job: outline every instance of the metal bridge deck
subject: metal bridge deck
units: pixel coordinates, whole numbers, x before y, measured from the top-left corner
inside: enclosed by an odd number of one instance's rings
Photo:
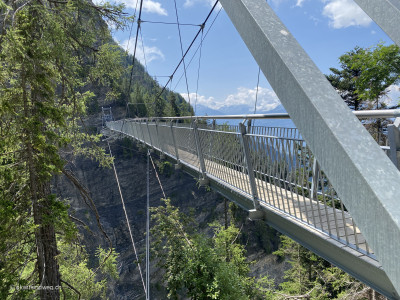
[[[319,202],[303,196],[296,193],[292,193],[285,189],[258,179],[256,179],[258,195],[264,195],[263,199],[268,199],[260,204],[275,207],[283,212],[287,212],[290,217],[300,220],[304,220],[305,225],[309,225],[329,234],[329,232],[333,232],[346,243],[353,245],[357,245],[356,249],[360,250],[363,254],[368,252],[372,258],[373,253],[367,244],[359,229],[355,226],[349,213],[344,211],[327,206]],[[242,193],[249,198],[250,192],[248,175],[243,172],[233,170],[222,165],[206,159],[205,163],[210,175],[216,176],[237,192]],[[200,173],[200,165],[196,155],[187,151],[179,150],[179,158],[181,162],[185,162],[188,166]]]
[[[255,131],[246,137],[251,145],[254,177],[256,192],[252,191],[252,187],[242,147],[243,139],[236,125],[226,131],[198,127],[188,124],[179,124],[173,125],[127,121],[116,121],[107,123],[108,128],[115,132],[119,132],[155,149],[181,165],[185,171],[197,178],[206,177],[212,188],[251,213],[250,217],[264,219],[267,223],[317,254],[375,289],[391,299],[399,299],[397,293],[353,219],[333,190],[328,180],[320,169],[316,169],[308,149],[299,136],[288,136],[282,131],[282,137],[270,136],[265,127]],[[261,208],[252,216],[254,207],[254,193],[256,196]],[[270,165],[269,169],[264,165]]]

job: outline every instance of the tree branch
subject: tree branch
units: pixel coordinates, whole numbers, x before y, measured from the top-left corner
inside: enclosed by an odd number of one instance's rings
[[[80,300],[81,296],[81,293],[75,288],[70,284],[67,282],[61,279],[60,278],[60,282],[64,283],[65,284],[74,291],[78,294],[78,300]]]
[[[92,232],[88,225],[81,220],[71,215],[69,215],[70,218],[75,221],[81,224],[94,236],[96,236],[96,234]]]

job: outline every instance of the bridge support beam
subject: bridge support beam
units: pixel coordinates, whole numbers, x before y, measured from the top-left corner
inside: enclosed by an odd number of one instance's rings
[[[139,125],[142,136],[142,140],[145,145],[145,138],[143,130],[143,127],[141,123],[139,121],[138,123],[138,127]]]
[[[164,160],[166,156],[165,157],[163,141],[160,136],[158,128],[159,121],[157,120],[155,121],[156,135],[160,151],[160,159]]]
[[[152,140],[150,131],[149,127],[148,120],[146,120],[146,124],[147,130],[149,137],[150,144],[152,148],[153,151],[154,145],[154,144]]]
[[[396,117],[394,124],[392,124],[388,125],[388,136],[390,148],[389,156],[392,161],[395,165],[400,171],[400,117],[398,117],[397,119]]]
[[[173,128],[173,121],[171,121],[170,126],[171,134],[174,148],[175,152],[176,160],[177,160],[177,164],[175,165],[175,169],[179,169],[179,154],[176,142],[176,140]]]
[[[400,206],[398,205],[399,193],[395,183],[400,183],[400,173],[384,153],[319,70],[269,6],[265,0],[220,0],[220,2],[287,111],[299,130],[338,194],[343,201],[399,294],[400,290],[400,257],[398,253],[400,246]]]
[[[206,172],[206,168],[200,141],[199,136],[197,124],[197,122],[198,121],[194,120],[192,122],[192,127],[194,132],[194,136],[196,145],[197,155],[199,160],[201,175],[201,177],[199,181],[200,185],[203,186],[208,184],[208,181]]]
[[[243,149],[244,157],[247,171],[249,179],[250,186],[255,210],[258,210],[260,207],[257,189],[254,173],[254,170],[252,162],[249,144],[248,138],[246,135],[246,128],[244,124],[239,122],[240,138]]]
[[[356,3],[377,23],[389,36],[396,44],[400,46],[400,33],[399,29],[400,19],[400,4],[398,0],[355,0]]]

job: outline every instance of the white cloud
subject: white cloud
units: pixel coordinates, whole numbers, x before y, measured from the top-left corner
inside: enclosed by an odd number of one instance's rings
[[[214,109],[219,110],[225,108],[229,108],[235,106],[245,106],[247,110],[242,113],[252,113],[254,110],[254,105],[256,97],[257,88],[250,89],[243,87],[239,87],[236,93],[228,95],[225,99],[221,100],[217,100],[213,97],[206,97],[201,95],[197,95],[197,103],[208,107]],[[275,108],[280,105],[280,101],[276,95],[271,89],[267,88],[259,87],[258,92],[257,111],[267,111]],[[196,93],[191,93],[190,96],[192,100],[196,98]],[[188,95],[183,93],[181,95],[186,99]]]
[[[330,0],[325,6],[323,10],[323,15],[330,19],[330,26],[336,29],[349,27],[350,26],[361,26],[365,27],[369,25],[372,21],[366,13],[352,0]]]
[[[146,0],[144,1],[143,2],[143,9],[145,12],[154,13],[161,15],[166,16],[168,15],[167,11],[162,7],[160,2],[158,2],[150,0]]]
[[[384,97],[384,101],[388,107],[394,106],[399,104],[400,102],[400,86],[398,85],[390,85],[386,90],[386,95],[382,97]]]
[[[210,7],[211,7],[215,4],[216,0],[185,0],[183,7],[187,8],[191,7],[197,4],[204,4]],[[219,4],[218,2],[217,8],[220,8],[221,6],[220,2]]]
[[[305,0],[297,0],[296,5],[296,6],[301,7],[303,4]]]
[[[167,11],[162,7],[161,3],[156,1],[150,0],[144,0],[143,3],[143,11],[150,13],[153,13],[161,15],[166,16],[168,15]],[[116,5],[117,4],[125,4],[126,8],[130,8],[134,9],[139,7],[136,6],[136,1],[134,0],[115,0]],[[94,4],[104,4],[106,0],[92,0]]]
[[[224,106],[246,105],[253,110],[257,92],[257,88],[250,89],[242,87],[239,87],[236,94],[232,94],[227,97],[224,102]],[[259,87],[258,92],[257,107],[257,111],[265,111],[273,109],[277,107],[281,103],[276,95],[271,89],[267,88]]]
[[[197,94],[197,104],[203,105],[213,109],[216,109],[216,107],[220,107],[220,102],[217,102],[214,97],[208,97],[208,98],[205,96]],[[192,102],[194,102],[196,98],[196,93],[190,93],[190,98]],[[188,100],[187,93],[181,93],[181,95],[187,102]]]
[[[164,54],[162,52],[158,47],[154,46],[147,46],[145,43],[143,48],[141,42],[138,42],[137,48],[136,51],[136,58],[144,65],[146,60],[147,65],[148,64],[155,60],[164,60],[165,58]],[[135,37],[133,37],[129,40],[125,40],[121,42],[119,42],[120,46],[125,50],[126,50],[128,46],[128,52],[132,55],[133,55],[135,42]],[[144,47],[144,52],[143,50]]]

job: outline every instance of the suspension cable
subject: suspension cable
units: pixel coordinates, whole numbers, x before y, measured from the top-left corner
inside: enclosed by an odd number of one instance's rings
[[[204,41],[208,34],[210,30],[213,26],[221,11],[222,11],[222,6],[216,15],[207,31],[204,35],[202,42],[203,41]],[[188,62],[187,67],[189,67],[198,51],[199,51],[200,47],[200,45],[199,45],[189,61],[189,64]],[[174,90],[176,89],[182,78],[184,74],[182,73],[178,80],[176,86],[175,84]]]
[[[189,104],[189,108],[190,106],[190,102],[191,102],[189,90],[188,81],[187,77],[186,64],[184,58],[184,54],[183,49],[181,32],[180,27],[177,7],[176,0],[174,0],[176,17],[177,25],[179,36],[180,45],[182,58],[183,58],[183,65],[185,77],[187,93]],[[201,25],[200,30],[203,30],[203,26],[202,27]]]
[[[260,72],[260,68],[259,66],[257,81],[256,96],[255,100],[254,113],[252,114],[256,114],[257,104],[258,97],[259,87]]]
[[[133,55],[132,66],[129,83],[128,92],[128,96],[129,96],[131,88],[133,73],[135,61],[137,45],[138,39],[139,31],[141,24],[141,17],[143,2],[143,0],[141,0],[140,3],[139,11],[139,15],[137,23],[138,23],[135,40],[134,53]]]
[[[146,58],[144,45],[142,36],[142,32],[141,27],[139,31],[141,40],[143,55],[144,59],[145,67],[146,72],[148,72],[147,63]]]
[[[129,37],[127,42],[126,53],[128,53],[129,46],[132,32],[134,22],[134,18],[132,18],[132,20],[129,33]],[[138,0],[136,2],[134,14],[134,17],[136,17],[137,6],[138,4]]]
[[[131,241],[135,256],[136,256],[136,260],[141,279],[146,298],[147,299],[148,299],[146,286],[143,277],[142,271],[140,265],[138,256],[134,241],[130,224],[125,205],[119,181],[117,172],[115,166],[114,161],[112,160],[112,164],[114,172],[115,177],[117,182],[119,192],[122,205],[124,212]],[[112,159],[113,159],[113,158],[110,145],[108,141],[107,142],[108,146],[110,155]]]
[[[257,81],[256,96],[255,98],[254,113],[252,114],[256,114],[257,106],[258,95],[259,89],[260,72],[260,70],[261,70],[259,66],[258,73]],[[255,120],[253,120],[253,125],[254,127]]]
[[[154,170],[155,172],[156,177],[160,186],[162,193],[164,197],[164,199],[166,199],[166,195],[163,188],[162,184],[158,175],[158,173],[155,167],[155,165],[152,158],[150,154],[149,155],[150,159]]]
[[[170,22],[154,21],[143,20],[140,22],[145,23],[158,24],[169,25],[173,25],[188,26],[201,27],[201,24],[196,24],[184,23]]]
[[[149,159],[150,155],[150,151],[148,149],[147,154],[147,185],[146,216],[146,279],[147,295],[147,299],[149,300],[150,298],[150,200],[149,202],[150,194],[150,179],[149,181],[150,174]]]
[[[220,1],[218,0],[217,0],[211,10],[207,16],[205,20],[202,24],[199,30],[195,36],[184,54],[180,60],[178,64],[170,77],[170,78],[164,86],[160,93],[156,96],[156,99],[161,96],[177,71],[179,67],[182,63],[184,59],[193,45],[197,38],[200,34],[206,23],[207,22],[218,3]],[[154,100],[153,105],[155,102]]]
[[[194,114],[196,114],[197,105],[198,95],[199,84],[200,72],[201,61],[202,51],[203,35],[203,31],[202,29],[202,34],[200,42],[200,49],[199,58],[198,67],[197,78],[195,100]]]
[[[134,22],[136,15],[137,8],[138,2],[138,0],[136,0],[136,4],[134,14],[134,18],[132,18],[132,20],[129,33],[129,37],[127,41],[126,52],[126,54],[128,54],[132,31]],[[125,118],[128,116],[126,115],[130,116],[129,106],[128,103],[128,99],[125,99],[126,105]],[[128,97],[129,97],[130,91],[129,89],[128,93]],[[132,78],[132,73],[131,76]],[[128,68],[128,65],[127,66]]]

